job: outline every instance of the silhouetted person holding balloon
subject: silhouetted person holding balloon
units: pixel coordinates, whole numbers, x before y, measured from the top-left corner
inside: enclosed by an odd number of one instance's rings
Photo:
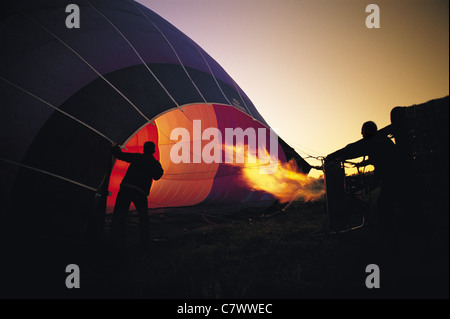
[[[358,167],[372,164],[375,168],[375,175],[380,187],[380,193],[378,199],[378,206],[380,225],[384,234],[390,237],[394,234],[394,217],[396,208],[396,204],[400,202],[403,190],[401,186],[401,182],[403,174],[398,152],[396,145],[386,135],[379,132],[376,123],[369,121],[363,124],[361,131],[363,139],[349,145],[327,156],[326,161],[336,160],[341,161],[368,155],[368,159],[354,165]]]
[[[112,223],[112,232],[115,240],[119,240],[123,238],[125,230],[126,219],[131,202],[133,202],[139,215],[141,239],[145,248],[149,241],[148,201],[147,200],[153,180],[159,180],[162,176],[164,171],[160,163],[155,159],[153,155],[156,149],[155,143],[148,141],[143,145],[143,153],[124,153],[116,142],[112,146],[114,156],[118,159],[130,163],[125,176],[122,180],[115,204]]]

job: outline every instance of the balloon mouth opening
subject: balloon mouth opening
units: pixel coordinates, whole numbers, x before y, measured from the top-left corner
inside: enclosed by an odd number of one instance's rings
[[[181,109],[177,108],[162,114],[146,125],[133,135],[125,145],[127,152],[143,153],[143,144],[151,139],[156,145],[155,159],[159,160],[164,170],[164,175],[159,181],[153,181],[148,199],[149,208],[191,206],[210,201],[226,201],[230,198],[242,200],[253,198],[251,189],[242,179],[239,169],[232,165],[225,163],[226,132],[231,129],[236,133],[264,131],[266,145],[279,149],[278,139],[274,137],[274,142],[267,142],[271,131],[247,114],[230,105],[197,103],[186,105]],[[109,189],[111,194],[107,200],[107,212],[112,213],[120,185],[129,164],[121,161],[116,161],[111,174]],[[285,162],[283,153],[280,148],[279,154]],[[249,137],[245,135],[245,145],[249,142]],[[258,136],[254,135],[254,141],[259,142]],[[234,137],[235,145],[238,139]],[[221,160],[216,160],[216,154]],[[216,132],[218,136],[211,134]],[[217,148],[212,146],[216,144]]]

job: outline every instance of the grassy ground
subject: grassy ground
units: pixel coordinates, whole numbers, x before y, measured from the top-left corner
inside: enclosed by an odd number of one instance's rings
[[[410,239],[403,240],[399,249],[381,239],[375,226],[336,235],[328,235],[328,220],[324,201],[313,203],[294,203],[284,212],[275,213],[259,208],[249,208],[226,215],[215,215],[206,210],[195,209],[197,213],[181,214],[167,212],[151,214],[151,221],[154,241],[145,252],[139,247],[138,221],[136,215],[129,218],[127,241],[120,247],[104,246],[85,268],[85,287],[92,296],[168,298],[305,298],[436,297],[448,295],[448,260],[442,254],[420,253],[418,245],[410,251],[404,247],[418,244]],[[381,289],[368,289],[364,283],[368,275],[365,271],[368,264],[376,264],[380,267]]]
[[[426,244],[420,234],[399,236],[397,243],[386,241],[380,236],[375,219],[372,215],[372,225],[341,234],[329,235],[325,202],[323,200],[313,203],[295,202],[283,212],[273,208],[223,206],[217,207],[197,207],[152,211],[150,215],[152,240],[149,247],[142,249],[139,239],[139,220],[133,212],[128,219],[126,241],[114,246],[109,238],[109,216],[106,223],[105,236],[97,246],[85,243],[76,243],[43,238],[19,242],[11,238],[5,239],[7,254],[2,254],[0,296],[9,298],[13,297],[154,298],[181,298],[185,299],[204,298],[284,298],[396,298],[448,297],[448,239],[446,245]],[[80,289],[67,289],[64,283],[68,274],[64,272],[66,266],[73,263],[80,267]],[[380,289],[368,289],[364,283],[368,275],[365,271],[368,264],[377,264],[380,269]]]

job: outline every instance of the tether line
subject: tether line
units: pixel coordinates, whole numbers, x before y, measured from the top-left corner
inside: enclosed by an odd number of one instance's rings
[[[186,69],[180,57],[170,41],[169,40],[159,27],[142,11],[135,3],[133,3],[136,8],[140,11],[144,18],[150,22],[153,26],[162,36],[168,44],[175,55],[184,71],[198,93],[202,99],[203,99],[204,103],[208,105],[207,101],[193,80],[189,73]]]
[[[65,177],[40,169],[27,165],[19,163],[9,160],[2,158],[0,158],[0,160],[13,165],[29,169],[43,174],[57,178],[76,185],[92,191],[96,192],[99,191],[95,188],[84,184]]]
[[[14,83],[13,83],[6,79],[0,76],[0,80],[4,81],[6,83],[27,94],[45,104],[55,110],[84,126],[102,137],[112,143],[113,143],[112,139],[111,139],[102,133],[91,126],[70,114],[62,110],[41,98],[27,90]]]
[[[88,62],[77,52],[73,48],[60,38],[40,23],[36,20],[28,16],[22,12],[16,9],[17,13],[18,12],[37,25],[52,36],[78,57],[81,60],[92,70],[100,77],[110,86],[132,106],[147,122],[150,122],[150,119],[131,101],[117,88],[101,74]]]
[[[135,48],[126,37],[109,19],[100,11],[89,2],[89,1],[85,0],[86,3],[90,6],[109,23],[120,35],[127,43],[150,73],[169,97],[174,103],[177,107],[180,107],[178,103],[177,102],[166,88],[149,67]],[[148,122],[151,121],[147,119]]]
[[[197,50],[207,66],[216,84],[224,97],[227,101],[229,105],[233,105],[232,104],[222,89],[211,68],[209,64],[203,54],[202,54],[200,49],[196,43],[192,40],[191,40],[193,45],[194,45]]]

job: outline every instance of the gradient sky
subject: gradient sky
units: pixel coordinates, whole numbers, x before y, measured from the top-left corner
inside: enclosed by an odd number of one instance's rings
[[[372,0],[368,1],[350,0],[138,0],[170,22],[191,38],[212,56],[242,88],[271,127],[305,158],[309,154],[315,156],[324,156],[348,144],[361,138],[360,129],[363,122],[373,119],[380,129],[390,123],[390,110],[396,106],[408,106],[449,95],[449,0]],[[368,29],[365,24],[366,16],[365,7],[371,3],[377,4],[380,9],[380,29]],[[311,165],[320,165],[317,160],[306,158]]]

